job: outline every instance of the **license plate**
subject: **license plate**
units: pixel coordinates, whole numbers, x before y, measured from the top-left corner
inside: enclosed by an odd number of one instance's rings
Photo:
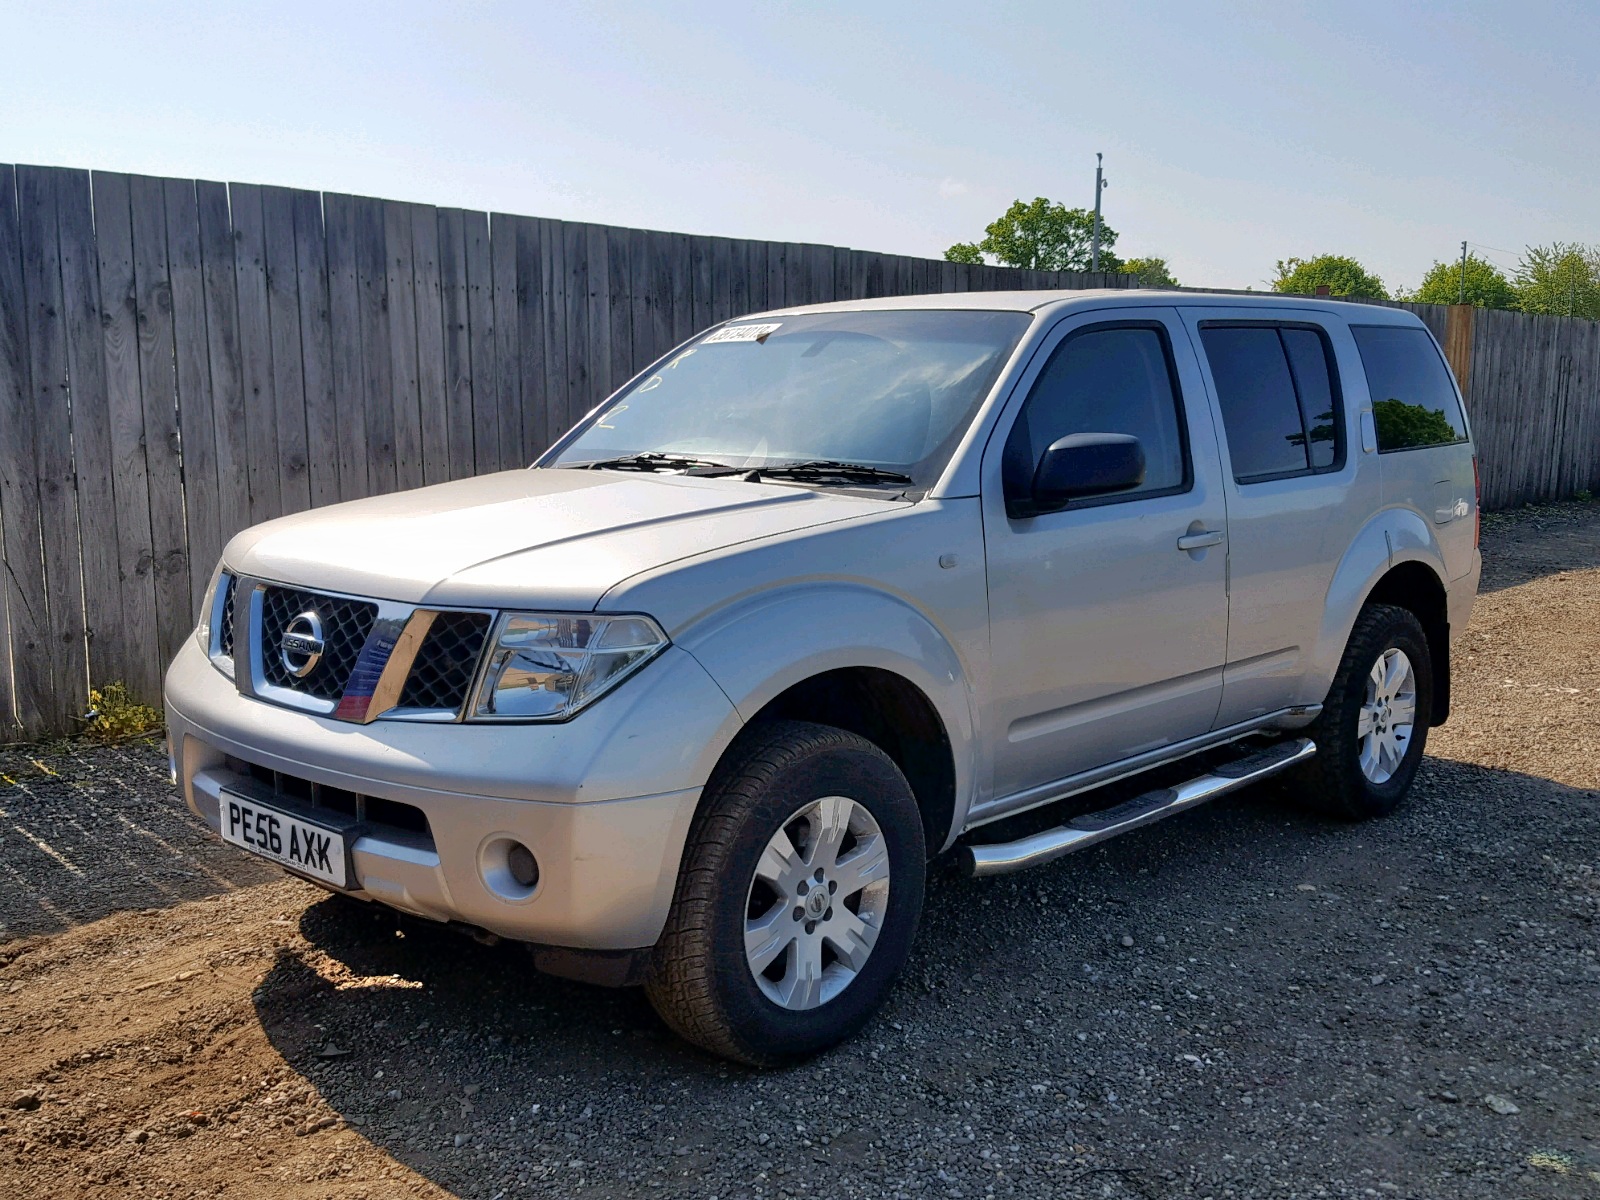
[[[221,795],[221,834],[225,841],[283,865],[299,873],[340,888],[348,887],[345,841],[342,834],[230,792]]]

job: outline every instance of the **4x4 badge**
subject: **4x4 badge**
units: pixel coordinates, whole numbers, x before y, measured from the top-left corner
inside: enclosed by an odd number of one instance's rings
[[[315,669],[325,650],[324,632],[321,620],[316,611],[308,611],[295,616],[286,627],[280,642],[280,658],[283,665],[295,678],[304,678]]]

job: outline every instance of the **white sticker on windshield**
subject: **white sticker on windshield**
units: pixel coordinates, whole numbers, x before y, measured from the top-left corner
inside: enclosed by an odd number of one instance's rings
[[[701,344],[741,342],[761,342],[781,327],[781,323],[755,324],[726,327],[704,338]]]

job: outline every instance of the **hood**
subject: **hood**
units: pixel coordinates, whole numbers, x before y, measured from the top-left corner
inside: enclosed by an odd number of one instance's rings
[[[273,520],[239,534],[223,555],[230,569],[247,575],[317,589],[405,602],[486,607],[524,606],[574,611],[592,610],[608,590],[635,574],[684,558],[746,542],[885,510],[904,503],[785,485],[667,475],[561,469],[519,469],[327,507]]]

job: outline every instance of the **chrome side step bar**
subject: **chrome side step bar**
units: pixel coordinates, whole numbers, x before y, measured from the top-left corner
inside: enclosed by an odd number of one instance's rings
[[[1110,809],[1081,815],[1060,826],[1008,843],[966,845],[959,848],[960,862],[966,874],[980,877],[1010,873],[1037,866],[1200,805],[1216,797],[1281,772],[1315,755],[1318,747],[1309,738],[1287,740],[1227,764],[1177,786],[1145,793]]]

